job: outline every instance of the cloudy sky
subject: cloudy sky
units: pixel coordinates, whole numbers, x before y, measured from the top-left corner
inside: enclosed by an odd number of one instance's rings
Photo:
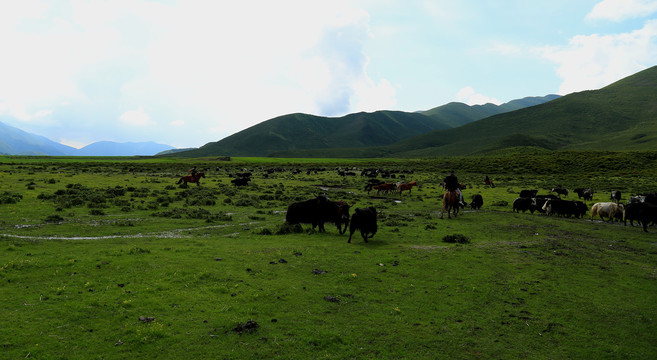
[[[76,147],[103,140],[122,142],[153,141],[178,147],[198,147],[274,117],[297,112],[326,116],[339,116],[358,111],[395,110],[409,111],[426,110],[455,100],[470,104],[506,102],[518,98],[595,89],[657,64],[657,0],[350,0],[240,0],[158,0],[71,0],[0,0],[0,122]]]

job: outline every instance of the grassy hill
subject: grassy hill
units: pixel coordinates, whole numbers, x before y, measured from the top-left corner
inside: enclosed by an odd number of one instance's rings
[[[366,147],[391,144],[403,139],[439,129],[446,129],[450,127],[437,119],[420,114],[395,111],[379,111],[372,113],[357,113],[338,118],[330,118],[298,113],[281,116],[264,122],[239,132],[217,142],[208,143],[196,150],[176,154],[176,156],[189,156],[193,157],[218,155],[241,156],[266,156],[273,152],[278,151],[314,148],[318,149],[352,147]]]
[[[325,157],[354,155],[358,157],[409,156],[479,155],[503,151],[510,148],[526,148],[532,151],[559,150],[643,151],[657,149],[657,67],[652,67],[598,90],[574,93],[546,103],[494,116],[455,128],[432,132],[404,140],[388,146],[365,149],[345,149],[325,150],[320,154],[313,151],[276,153],[272,156]]]
[[[397,111],[379,111],[372,113],[363,112],[336,118],[330,118],[298,113],[281,116],[261,123],[239,132],[217,142],[208,143],[199,149],[167,156],[187,156],[191,157],[224,155],[231,156],[267,156],[277,152],[295,152],[305,149],[317,149],[321,153],[322,149],[357,148],[364,148],[389,145],[404,139],[416,136],[436,130],[447,129],[463,125],[489,116],[548,101],[558,98],[557,94],[544,97],[531,97],[515,100],[499,106],[492,104],[469,106],[462,103],[451,103],[422,112],[413,113]]]

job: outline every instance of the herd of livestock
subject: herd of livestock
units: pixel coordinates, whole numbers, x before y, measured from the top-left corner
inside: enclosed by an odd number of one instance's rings
[[[565,200],[560,198],[561,195],[568,195],[568,189],[558,187],[551,190],[558,195],[538,195],[538,190],[522,190],[513,203],[513,211],[518,212],[535,211],[551,215],[580,218],[590,214],[591,220],[598,217],[604,221],[610,222],[617,221],[622,222],[626,225],[628,220],[633,227],[635,221],[643,226],[643,230],[647,232],[647,227],[652,224],[657,224],[657,194],[653,193],[630,196],[626,204],[621,204],[621,191],[611,191],[610,202],[597,202],[589,209],[585,202],[578,200]],[[592,189],[574,189],[579,198],[585,200],[592,200],[593,194]]]
[[[607,222],[619,221],[634,226],[634,221],[638,222],[646,233],[648,225],[657,224],[657,194],[645,194],[631,196],[624,205],[620,203],[621,195],[620,191],[613,191],[609,202],[598,202],[592,205],[590,210],[584,201],[561,199],[561,195],[568,195],[568,189],[554,188],[551,190],[559,195],[539,195],[537,190],[522,190],[519,197],[513,201],[513,212],[536,212],[563,217],[583,218],[590,214],[591,220],[598,217]],[[291,204],[288,208],[286,216],[286,221],[291,224],[307,223],[312,225],[313,229],[317,228],[321,231],[325,231],[324,223],[332,223],[336,225],[340,234],[344,234],[349,226],[350,232],[349,243],[354,232],[359,229],[365,242],[377,232],[377,210],[373,207],[356,209],[351,219],[349,214],[350,206],[344,201],[332,201],[322,194],[316,198]],[[593,194],[592,189],[574,189],[580,199],[592,200]],[[483,204],[483,197],[479,194],[474,194],[470,205],[471,209],[479,209]],[[378,190],[375,185],[369,185],[366,190]],[[396,188],[388,191],[402,191],[397,184]]]
[[[593,199],[593,190],[589,188],[578,188],[574,190],[580,200],[565,200],[560,197],[569,195],[568,189],[559,186],[551,189],[551,194],[539,195],[537,190],[522,190],[514,201],[512,211],[517,212],[535,212],[562,217],[584,218],[589,214],[591,220],[597,217],[607,222],[619,221],[625,224],[629,221],[632,227],[636,220],[647,233],[648,226],[657,224],[657,194],[653,193],[630,196],[625,204],[621,204],[621,191],[612,191],[610,201],[594,203],[589,210],[585,202]],[[349,226],[350,232],[349,243],[354,232],[359,230],[365,242],[377,232],[377,210],[373,207],[356,209],[350,219],[349,204],[341,201],[332,201],[325,196],[321,195],[316,198],[291,204],[287,210],[286,221],[291,224],[307,223],[324,232],[324,223],[332,223],[336,225],[340,234],[344,234]],[[368,194],[375,190],[377,195],[395,193],[402,195],[404,191],[412,192],[412,188],[418,185],[416,181],[385,182],[375,179],[380,175],[384,178],[395,178],[395,172],[383,173],[376,169],[364,169],[360,175],[370,177],[364,189]],[[246,186],[251,180],[251,172],[244,171],[233,174],[234,179],[230,181],[236,186]],[[469,205],[473,209],[479,209],[484,204],[481,194],[474,194]],[[357,175],[355,171],[338,170],[340,176]],[[265,178],[278,170],[268,168],[264,175]],[[327,169],[308,169],[308,174],[326,170]],[[405,179],[405,174],[397,174],[399,179]],[[294,172],[300,173],[301,169]]]

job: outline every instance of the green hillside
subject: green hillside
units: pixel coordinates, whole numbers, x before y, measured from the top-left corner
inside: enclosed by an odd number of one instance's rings
[[[546,103],[494,116],[456,128],[428,133],[387,146],[365,149],[345,149],[325,150],[320,154],[312,151],[277,153],[273,156],[321,156],[328,157],[352,154],[359,157],[408,156],[478,155],[503,151],[510,148],[517,149],[524,148],[536,150],[586,150],[633,151],[654,150],[657,146],[657,67],[652,67],[598,90],[574,93]]]
[[[221,155],[236,156],[266,156],[274,152],[301,149],[319,149],[353,147],[367,147],[392,144],[400,140],[436,130],[450,127],[437,119],[420,114],[395,111],[379,111],[372,113],[357,113],[338,118],[328,118],[299,113],[281,116],[261,123],[239,132],[217,142],[208,143],[196,150],[175,154],[175,156],[188,156],[192,157]]]
[[[500,105],[491,104],[470,106],[460,103],[451,103],[422,112],[380,111],[369,113],[362,112],[337,118],[330,118],[298,113],[281,116],[263,122],[216,142],[209,143],[198,149],[174,154],[161,154],[165,156],[183,156],[188,157],[211,156],[269,156],[273,153],[286,152],[294,153],[306,149],[317,149],[320,154],[323,149],[344,149],[356,148],[361,149],[389,145],[399,141],[433,131],[455,127],[485,118],[492,115],[514,110],[527,106],[531,106],[558,98],[557,94],[544,97],[530,97],[516,100]]]

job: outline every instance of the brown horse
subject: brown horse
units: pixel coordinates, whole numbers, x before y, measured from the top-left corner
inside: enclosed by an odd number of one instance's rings
[[[460,207],[459,202],[459,195],[454,191],[447,191],[444,195],[443,200],[443,204],[440,218],[442,219],[444,213],[447,209],[448,216],[451,220],[451,212],[455,216],[457,216]]]
[[[185,187],[188,183],[196,183],[198,187],[200,184],[200,178],[204,178],[206,176],[205,175],[204,171],[200,171],[194,175],[190,175],[182,176],[177,183],[178,184],[184,183]]]
[[[417,186],[417,182],[416,181],[412,181],[410,182],[405,184],[403,183],[397,185],[397,187],[399,191],[400,197],[402,193],[402,191],[409,190],[409,196],[412,190],[413,186]]]

